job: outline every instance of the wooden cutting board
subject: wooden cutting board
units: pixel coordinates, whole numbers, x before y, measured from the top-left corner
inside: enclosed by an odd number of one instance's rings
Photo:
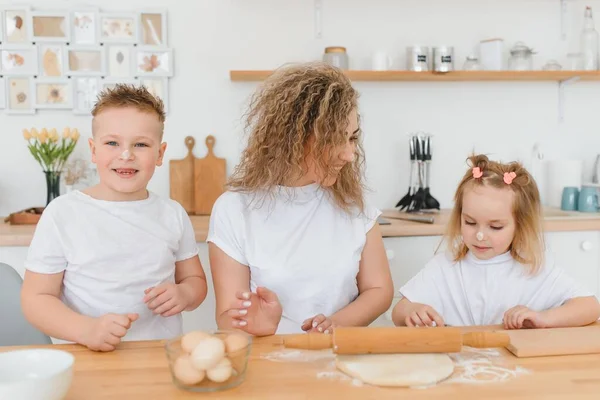
[[[213,206],[218,197],[225,191],[226,175],[226,159],[216,157],[213,150],[216,140],[214,136],[210,135],[205,140],[208,151],[206,157],[199,159],[195,159],[194,174],[194,210],[196,215],[210,215]]]
[[[600,324],[596,323],[585,327],[567,328],[537,329],[528,329],[511,331],[507,331],[511,339],[511,344],[506,348],[517,357],[528,357],[549,356],[600,353]]]
[[[194,200],[194,166],[195,158],[193,154],[193,150],[195,143],[195,139],[191,136],[187,136],[185,139],[185,144],[188,150],[188,152],[185,158],[180,160],[170,160],[169,166],[170,168],[170,198],[180,203],[189,214],[193,214],[195,205]]]

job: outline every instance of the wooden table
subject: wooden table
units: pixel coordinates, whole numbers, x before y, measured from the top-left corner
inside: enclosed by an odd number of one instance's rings
[[[331,360],[322,360],[314,362],[278,362],[265,359],[260,356],[282,350],[281,337],[274,336],[254,340],[246,381],[236,388],[211,394],[186,392],[175,387],[172,382],[162,341],[130,342],[121,344],[116,351],[109,353],[96,353],[77,345],[42,346],[70,351],[75,357],[74,379],[66,400],[85,400],[108,399],[138,400],[158,399],[162,400],[211,398],[228,399],[345,399],[465,399],[469,398],[482,399],[600,399],[600,354],[588,355],[518,359],[502,348],[500,358],[504,366],[511,367],[521,366],[530,372],[501,383],[470,384],[444,383],[427,389],[385,388],[354,385],[351,380],[319,378],[317,375],[331,365]],[[7,351],[24,347],[2,347],[0,351]]]

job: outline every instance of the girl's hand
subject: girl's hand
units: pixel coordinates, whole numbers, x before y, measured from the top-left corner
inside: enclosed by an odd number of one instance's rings
[[[432,326],[441,327],[445,326],[444,321],[437,311],[431,307],[427,305],[414,303],[415,307],[406,317],[404,321],[407,327],[434,327]]]
[[[317,316],[306,319],[301,326],[302,330],[308,333],[315,333],[315,332],[328,334],[332,333],[336,325],[335,325],[331,319],[326,317],[322,314],[315,315]]]
[[[543,328],[547,327],[547,324],[542,313],[531,310],[524,306],[519,305],[512,308],[505,312],[503,319],[503,324],[505,329],[537,328]]]

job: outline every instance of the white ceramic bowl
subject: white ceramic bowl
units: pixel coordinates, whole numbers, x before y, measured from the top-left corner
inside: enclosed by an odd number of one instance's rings
[[[21,400],[62,400],[66,395],[71,384],[72,380],[74,357],[68,352],[50,349],[25,349],[0,353],[0,399]]]

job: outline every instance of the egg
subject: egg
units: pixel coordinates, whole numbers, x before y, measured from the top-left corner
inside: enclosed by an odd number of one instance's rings
[[[221,383],[227,381],[231,377],[232,373],[232,366],[230,360],[227,358],[223,358],[217,365],[210,369],[206,371],[207,377],[212,381],[217,383]]]
[[[200,331],[192,331],[183,336],[181,340],[181,346],[184,351],[188,353],[192,353],[192,352],[199,342],[206,338],[210,336],[210,334]]]
[[[243,335],[239,334],[231,334],[226,337],[224,341],[225,342],[226,352],[230,354],[234,353],[247,347],[249,343],[248,338]]]
[[[190,355],[180,355],[176,360],[173,367],[173,371],[176,378],[182,383],[188,385],[193,385],[198,383],[202,381],[205,376],[205,371],[196,369],[192,364]]]
[[[213,336],[208,336],[200,341],[195,347],[191,354],[191,361],[193,366],[198,369],[207,370],[216,366],[225,356],[225,343],[220,339]]]

